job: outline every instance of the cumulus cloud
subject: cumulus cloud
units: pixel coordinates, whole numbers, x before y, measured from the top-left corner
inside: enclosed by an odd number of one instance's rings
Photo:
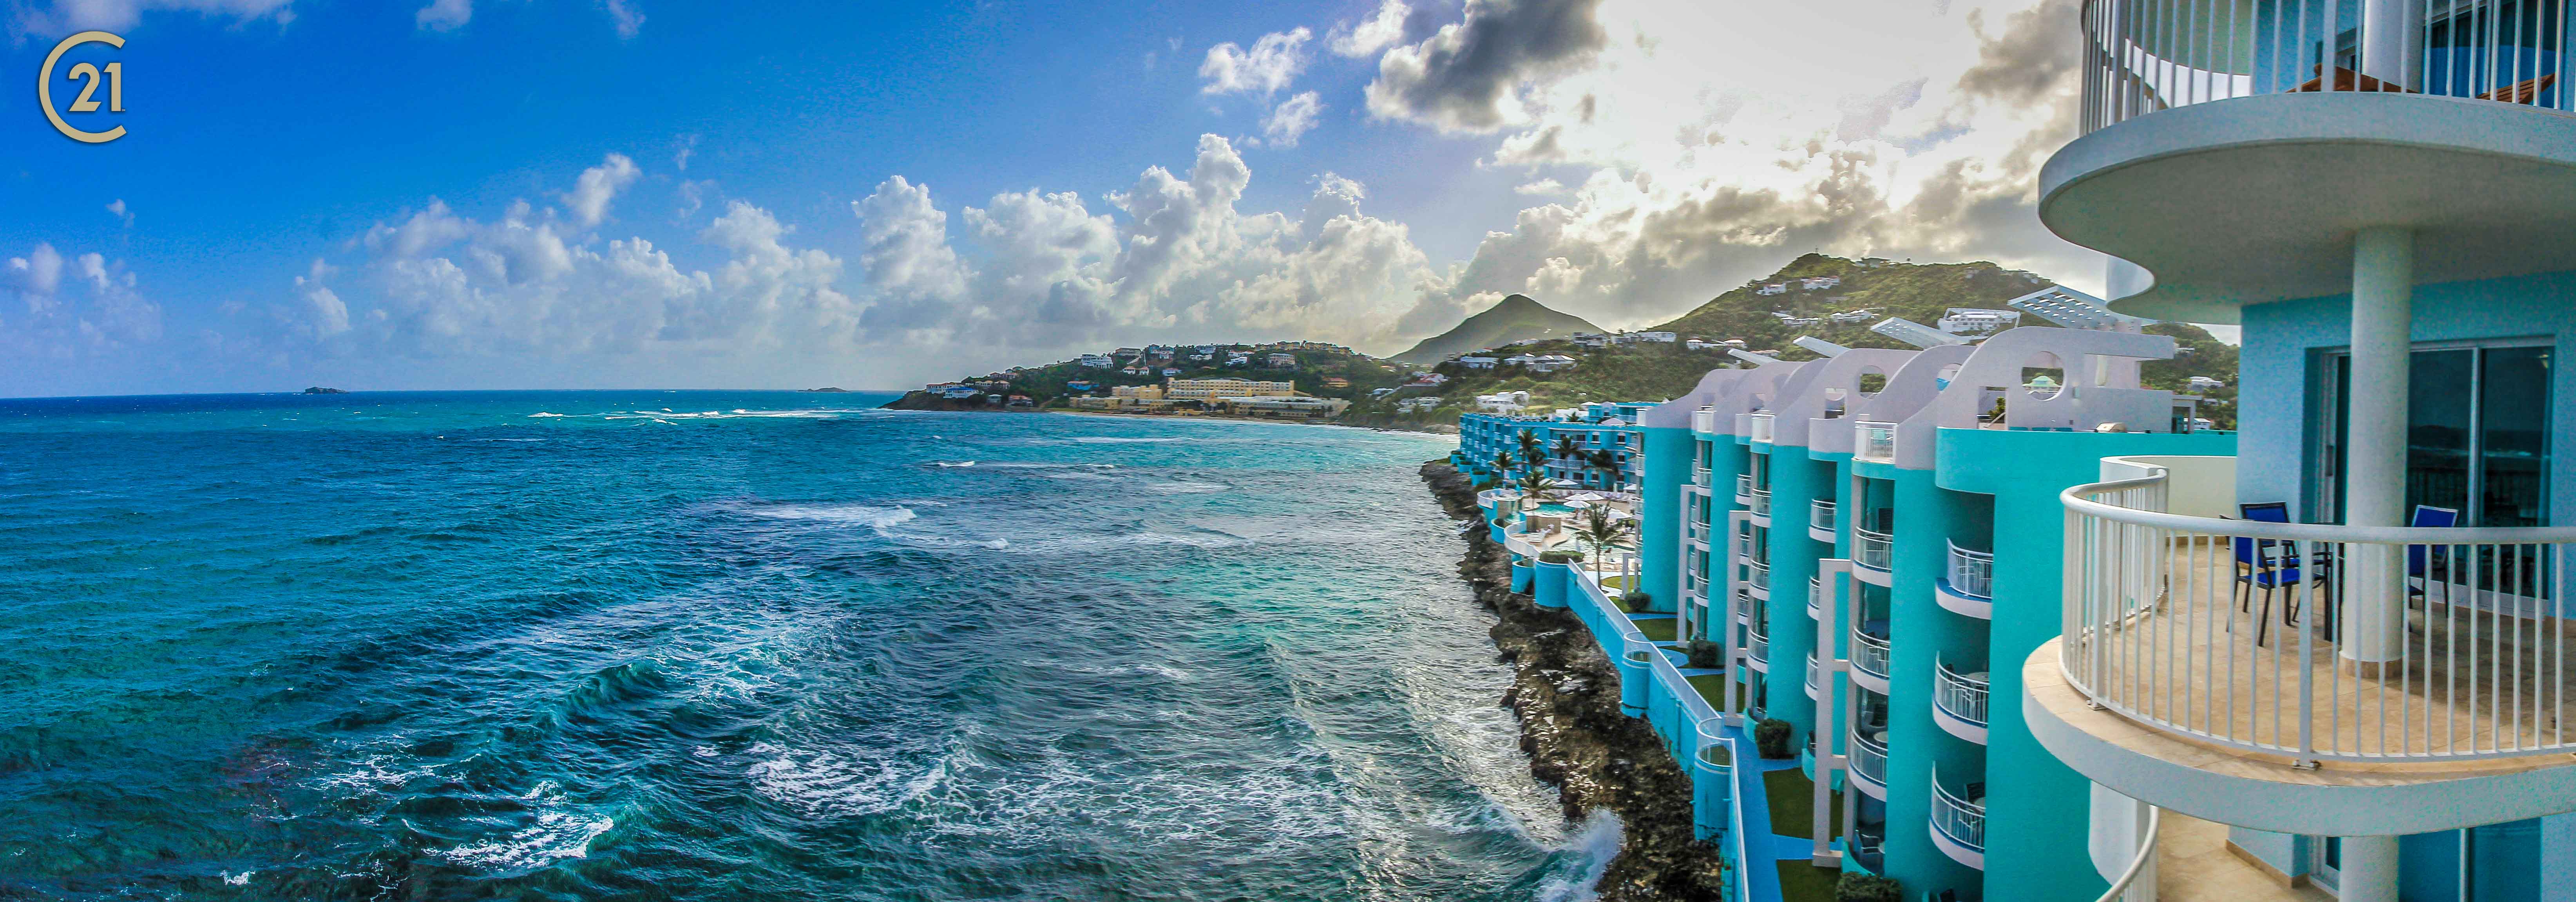
[[[472,0],[434,0],[415,12],[416,27],[427,30],[442,31],[452,31],[463,27],[471,20],[473,13]]]
[[[156,341],[162,334],[162,309],[138,293],[136,277],[121,264],[92,251],[67,257],[49,243],[40,242],[23,254],[0,261],[0,348],[17,357],[66,359],[90,353]]]
[[[37,3],[13,4],[12,28],[16,35],[44,34],[48,35],[95,29],[123,32],[133,27],[145,11],[173,11],[194,12],[206,17],[244,23],[266,20],[282,24],[293,21],[292,0],[57,0],[49,4]]]
[[[1200,91],[1207,94],[1256,93],[1267,96],[1287,87],[1308,63],[1304,46],[1313,34],[1308,28],[1300,27],[1291,31],[1263,35],[1249,51],[1234,42],[1220,43],[1209,50],[1197,74],[1205,81]]]
[[[1552,3],[1470,0],[1460,21],[1385,53],[1368,97],[1372,115],[1424,124],[1435,131],[1493,134],[1486,166],[1549,173],[1516,189],[1552,201],[1522,210],[1409,312],[1402,330],[1431,332],[1509,292],[1526,292],[1614,327],[1659,322],[1806,251],[1935,259],[1988,259],[2083,284],[2100,278],[2100,257],[2055,239],[2036,221],[2033,191],[2039,164],[2074,134],[2075,0],[2019,0],[1890,7],[1842,0],[1790,5],[1622,0]],[[1796,41],[1739,41],[1719,53],[1669,36],[1727,34],[1836,34],[1833,65],[1818,65],[1813,47]],[[1843,26],[1864,15],[1878,26],[1856,31]]]
[[[1365,90],[1370,111],[1380,117],[1429,123],[1445,131],[1484,132],[1525,120],[1521,88],[1528,83],[1556,75],[1588,60],[1607,43],[1607,34],[1594,15],[1602,0],[1467,0],[1462,21],[1446,25],[1419,43],[1395,48],[1380,58],[1378,76]]]
[[[1402,41],[1406,35],[1408,22],[1413,12],[1405,0],[1385,0],[1372,15],[1358,23],[1337,26],[1329,33],[1327,43],[1333,53],[1344,57],[1363,58],[1373,55]]]
[[[600,165],[585,170],[579,177],[573,190],[561,196],[577,227],[588,228],[598,225],[605,217],[609,206],[615,195],[633,183],[640,176],[640,170],[631,159],[621,154],[608,153]]]
[[[1314,128],[1324,107],[1317,91],[1306,91],[1278,104],[1262,122],[1264,138],[1274,146],[1295,147],[1302,135]]]
[[[614,29],[621,38],[631,39],[639,33],[645,18],[641,13],[635,10],[630,0],[605,0],[605,7],[611,19]]]

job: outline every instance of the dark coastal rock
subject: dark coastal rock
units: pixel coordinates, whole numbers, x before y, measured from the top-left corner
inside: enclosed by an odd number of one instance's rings
[[[1693,838],[1692,784],[1646,722],[1620,714],[1615,668],[1572,612],[1537,607],[1528,595],[1511,592],[1508,553],[1481,528],[1462,534],[1469,547],[1458,568],[1480,603],[1500,616],[1490,632],[1501,659],[1515,666],[1515,682],[1500,701],[1514,710],[1523,728],[1521,747],[1530,755],[1532,775],[1557,788],[1566,818],[1576,821],[1595,808],[1612,810],[1622,821],[1622,849],[1603,873],[1596,891],[1603,902],[1722,899],[1724,867],[1716,847]],[[1481,518],[1470,481],[1444,460],[1424,464],[1421,475],[1452,518]]]
[[[301,393],[308,395],[325,395],[348,394],[346,390],[335,388],[316,386],[305,388]]]

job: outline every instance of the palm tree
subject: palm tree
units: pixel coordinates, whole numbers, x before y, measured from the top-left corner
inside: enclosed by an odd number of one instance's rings
[[[1508,475],[1515,462],[1509,451],[1497,452],[1492,462],[1495,468],[1496,477],[1501,478]]]
[[[1604,473],[1604,481],[1611,490],[1618,490],[1620,467],[1615,453],[1607,449],[1600,449],[1583,456],[1588,470],[1597,471]]]
[[[1519,434],[1519,444],[1522,462],[1535,467],[1542,458],[1543,444],[1533,430],[1524,429]]]
[[[1516,484],[1525,502],[1532,504],[1537,504],[1555,500],[1559,495],[1563,487],[1561,483],[1548,477],[1542,471],[1532,470],[1523,474]]]
[[[1559,436],[1553,456],[1563,459],[1579,459],[1583,453],[1578,444],[1571,436]]]
[[[1595,504],[1586,509],[1584,517],[1576,528],[1577,541],[1594,548],[1594,573],[1597,581],[1601,574],[1601,566],[1607,550],[1633,547],[1633,543],[1628,540],[1635,527],[1633,520],[1612,517],[1607,505]]]

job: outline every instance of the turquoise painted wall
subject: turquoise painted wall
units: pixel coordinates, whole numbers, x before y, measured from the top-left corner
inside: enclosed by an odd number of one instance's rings
[[[1765,707],[1771,716],[1792,722],[1798,743],[1808,744],[1815,725],[1815,703],[1805,694],[1805,657],[1815,649],[1815,622],[1806,615],[1807,581],[1817,573],[1816,563],[1832,549],[1807,537],[1806,524],[1809,502],[1817,497],[1833,497],[1834,465],[1810,459],[1804,447],[1776,446],[1770,458],[1772,524],[1769,536],[1771,598],[1769,603],[1771,679],[1767,688]]]
[[[2308,373],[2312,352],[2349,346],[2349,294],[2252,305],[2242,309],[2244,343],[2240,360],[2240,433],[2245,450],[2238,463],[2239,498],[2246,500],[2290,500],[2294,510],[2304,510],[2309,494],[2302,463],[2312,449],[2306,429],[2310,399]],[[2417,286],[2413,335],[2417,342],[2530,337],[2553,337],[2561,362],[2576,349],[2576,272]],[[2552,386],[2556,420],[2550,442],[2555,449],[2576,448],[2576,372],[2554,366]],[[2576,481],[2560,477],[2564,467],[2552,474],[2552,510],[2576,511]]]
[[[1641,588],[1650,595],[1649,610],[1675,612],[1680,595],[1679,573],[1682,538],[1681,519],[1685,509],[1682,487],[1689,482],[1695,449],[1691,431],[1680,428],[1645,428],[1643,441],[1645,456],[1641,478]]]
[[[1947,569],[1946,540],[1952,536],[1977,535],[1986,498],[1938,488],[1930,471],[1896,470],[1893,480],[1872,480],[1872,492],[1893,492],[1896,512],[1892,581],[1888,828],[1885,875],[1901,881],[1912,898],[1953,888],[1964,898],[1979,898],[1984,874],[1952,859],[1933,845],[1926,827],[1930,821],[1930,785],[1936,765],[1954,787],[1963,782],[1959,775],[1986,773],[1985,748],[1944,732],[1932,719],[1935,659],[1946,657],[1955,664],[1982,662],[1985,657],[1987,622],[1942,609],[1934,595],[1934,583]]]
[[[1989,635],[1991,681],[1987,762],[1986,888],[1988,898],[2043,901],[2095,899],[2108,885],[2092,867],[2088,851],[2089,783],[2038,745],[2022,719],[2019,674],[2026,657],[2059,634],[2064,513],[2057,494],[2068,486],[2098,481],[2100,457],[2134,454],[2234,455],[2237,437],[2223,433],[2163,434],[1940,429],[1936,485],[1955,491],[1994,496],[1994,616]]]

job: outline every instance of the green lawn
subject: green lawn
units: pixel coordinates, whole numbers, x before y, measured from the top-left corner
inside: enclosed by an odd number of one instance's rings
[[[1780,835],[1807,836],[1811,834],[1813,818],[1813,784],[1800,769],[1794,767],[1764,772],[1765,791],[1770,810],[1773,832]],[[1836,836],[1842,832],[1842,815],[1841,792],[1835,792],[1830,795],[1832,830]]]
[[[1777,862],[1783,899],[1787,902],[1832,902],[1836,899],[1835,888],[1840,876],[1840,871],[1816,867],[1804,860],[1783,860]]]
[[[1724,710],[1724,695],[1726,684],[1726,675],[1721,673],[1692,676],[1686,679],[1713,708]]]
[[[1659,642],[1671,642],[1677,640],[1677,630],[1678,618],[1663,618],[1636,620],[1631,621],[1649,640]]]

